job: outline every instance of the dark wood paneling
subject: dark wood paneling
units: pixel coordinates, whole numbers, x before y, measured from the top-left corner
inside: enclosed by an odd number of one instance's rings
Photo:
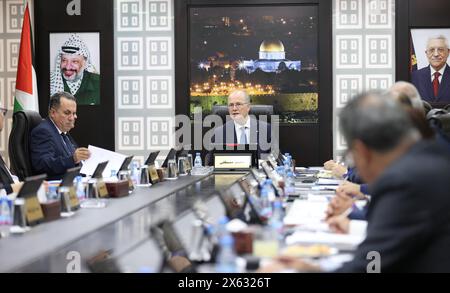
[[[101,104],[96,106],[84,105],[79,105],[77,109],[78,117],[75,128],[70,132],[80,146],[86,146],[90,144],[113,150],[115,145],[114,134],[114,69],[113,0],[97,0],[81,1],[81,16],[67,16],[66,11],[66,6],[70,1],[52,0],[40,0],[35,2],[35,19],[36,71],[38,82],[40,112],[42,116],[47,116],[49,96],[50,61],[49,34],[59,32],[100,32],[100,40]]]
[[[331,1],[325,0],[255,0],[229,1],[203,0],[181,0],[175,2],[175,36],[176,52],[175,57],[176,71],[176,114],[187,114],[189,110],[189,66],[188,62],[189,50],[188,42],[189,38],[189,31],[188,8],[195,6],[217,6],[280,5],[290,5],[309,4],[318,5],[319,13],[318,27],[319,31],[319,93],[319,125],[280,125],[280,149],[284,152],[290,152],[296,160],[298,165],[309,166],[320,165],[332,157],[332,40],[332,10]]]

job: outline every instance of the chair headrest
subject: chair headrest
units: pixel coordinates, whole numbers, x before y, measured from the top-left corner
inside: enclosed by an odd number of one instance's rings
[[[433,117],[433,116],[438,115],[446,114],[448,112],[444,109],[436,108],[429,110],[426,115],[426,117],[428,120]]]

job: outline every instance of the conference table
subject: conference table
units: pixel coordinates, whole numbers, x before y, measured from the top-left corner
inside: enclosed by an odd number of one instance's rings
[[[151,227],[164,221],[174,221],[178,218],[186,217],[180,221],[189,227],[193,218],[191,208],[199,203],[209,202],[206,208],[209,213],[216,215],[215,221],[225,212],[224,203],[217,199],[219,193],[238,188],[237,182],[250,174],[212,174],[204,176],[180,176],[177,180],[161,182],[149,187],[136,187],[133,193],[126,197],[107,199],[106,208],[80,209],[76,211],[74,216],[36,225],[28,232],[21,235],[11,235],[7,238],[0,240],[0,272],[88,272],[92,271],[88,264],[93,258],[105,255],[122,255],[121,271],[138,272],[143,271],[158,272],[163,256],[161,249],[154,243],[150,243],[151,235]],[[181,238],[190,239],[191,231],[187,228],[183,228]],[[146,259],[154,264],[144,266]],[[137,251],[131,255],[125,255],[129,251]],[[288,203],[287,210],[291,207],[293,203]],[[133,266],[132,262],[141,263]]]

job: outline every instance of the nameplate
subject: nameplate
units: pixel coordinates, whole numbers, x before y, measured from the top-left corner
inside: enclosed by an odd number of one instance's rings
[[[44,216],[41,206],[37,197],[38,196],[31,196],[26,198],[25,199],[26,219],[28,224],[32,224],[43,219],[44,219]]]
[[[148,166],[149,177],[152,184],[159,182],[159,176],[156,168],[154,164]]]
[[[76,191],[74,186],[73,185],[70,189],[69,197],[70,203],[71,208],[74,209],[78,209],[80,205],[79,202],[78,198],[76,194]]]
[[[99,197],[103,198],[108,196],[108,193],[106,185],[102,179],[98,179],[97,183],[98,193]]]

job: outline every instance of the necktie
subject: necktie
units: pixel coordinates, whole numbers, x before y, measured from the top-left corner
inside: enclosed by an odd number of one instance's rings
[[[247,144],[247,139],[245,131],[246,127],[244,125],[242,128],[241,126],[241,131],[240,144]]]
[[[73,145],[70,140],[69,138],[66,134],[62,133],[61,134],[61,135],[64,141],[65,147],[66,150],[68,154],[72,156],[75,150],[74,149]]]
[[[439,78],[441,74],[439,72],[435,72],[434,75],[433,85],[434,97],[436,98],[438,97],[439,83]]]

